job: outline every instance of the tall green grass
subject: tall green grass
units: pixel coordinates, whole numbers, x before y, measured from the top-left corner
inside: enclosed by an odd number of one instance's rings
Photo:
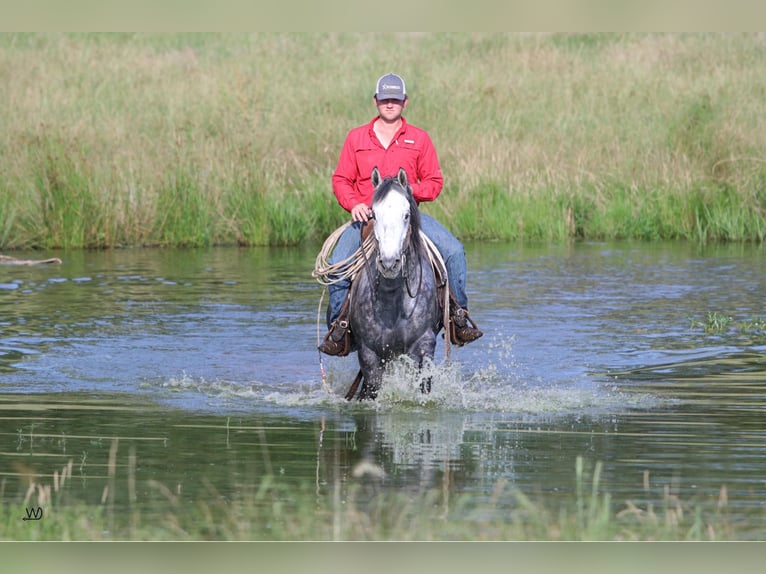
[[[0,247],[105,247],[123,245],[291,244],[321,239],[348,217],[331,194],[330,178],[347,130],[373,117],[372,90],[378,75],[393,70],[405,76],[411,100],[405,116],[430,132],[440,155],[446,188],[434,204],[422,205],[463,238],[562,241],[578,238],[686,239],[696,241],[762,241],[766,206],[766,119],[762,112],[766,72],[762,34],[281,34],[0,34],[0,126]],[[380,46],[396,46],[396,60]]]
[[[412,492],[377,489],[375,473],[353,472],[353,476],[324,488],[317,484],[294,485],[280,477],[267,475],[242,485],[233,493],[223,494],[203,477],[189,478],[206,485],[206,495],[193,501],[183,496],[182,482],[174,490],[154,480],[140,481],[135,478],[136,458],[129,458],[127,470],[119,468],[114,445],[105,476],[90,486],[101,498],[87,503],[72,496],[73,462],[55,470],[49,480],[30,482],[22,501],[4,500],[0,506],[0,540],[265,540],[424,541],[455,540],[478,541],[506,540],[527,541],[640,540],[734,540],[752,533],[738,531],[728,512],[728,496],[726,486],[712,500],[684,501],[667,486],[650,490],[647,475],[641,499],[615,503],[602,482],[600,462],[591,467],[581,456],[575,460],[572,493],[550,497],[519,492],[500,480],[491,492],[479,494],[453,493],[442,487],[422,488]],[[42,509],[42,519],[35,521],[23,520],[29,510]]]

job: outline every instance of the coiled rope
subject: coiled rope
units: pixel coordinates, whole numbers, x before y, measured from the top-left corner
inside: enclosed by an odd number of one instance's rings
[[[329,257],[343,232],[353,223],[348,222],[334,231],[325,241],[317,257],[312,275],[322,285],[327,286],[348,279],[352,281],[376,248],[377,242],[374,234],[370,233],[360,247],[349,257],[334,264],[329,263]]]

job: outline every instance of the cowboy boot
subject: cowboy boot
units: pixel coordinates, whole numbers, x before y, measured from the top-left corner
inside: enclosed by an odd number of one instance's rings
[[[451,306],[450,313],[450,330],[451,342],[457,346],[462,346],[475,340],[483,336],[483,332],[479,329],[468,313],[467,309]]]
[[[469,315],[467,309],[461,307],[451,289],[449,295],[449,304],[450,312],[449,325],[450,339],[453,344],[457,346],[462,346],[479,338],[483,335],[483,331],[479,330],[476,324]]]
[[[318,347],[321,352],[333,356],[344,356],[348,355],[351,349],[351,335],[349,329],[349,294],[347,294],[338,316],[331,324],[330,328],[323,341]]]

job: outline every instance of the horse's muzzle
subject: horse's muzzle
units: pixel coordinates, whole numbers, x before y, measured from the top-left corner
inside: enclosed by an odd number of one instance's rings
[[[378,270],[382,276],[388,279],[392,279],[400,277],[403,266],[403,262],[404,254],[400,257],[390,258],[377,257],[377,266]]]

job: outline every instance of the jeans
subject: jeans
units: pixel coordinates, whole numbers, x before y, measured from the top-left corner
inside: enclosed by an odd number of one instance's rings
[[[434,244],[444,260],[447,269],[449,284],[457,300],[461,307],[467,308],[468,301],[465,289],[467,268],[464,248],[458,239],[433,217],[424,213],[420,213],[422,231]],[[334,264],[351,256],[361,246],[361,223],[355,222],[341,234],[329,259],[329,263]],[[330,305],[328,320],[328,327],[337,318],[350,286],[350,279],[329,285]]]

